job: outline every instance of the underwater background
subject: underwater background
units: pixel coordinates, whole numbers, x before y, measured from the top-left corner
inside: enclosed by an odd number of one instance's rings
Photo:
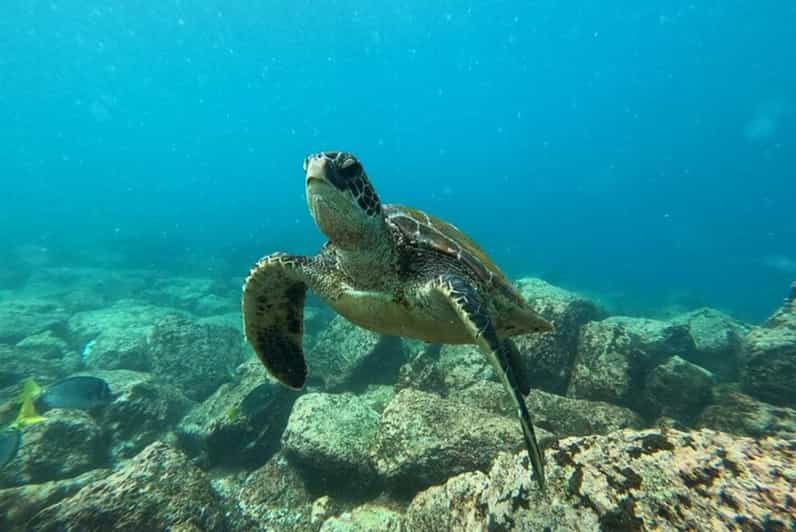
[[[710,305],[752,322],[767,317],[796,273],[796,68],[796,5],[790,2],[507,2],[212,1],[129,2],[17,0],[5,3],[0,21],[0,248],[5,272],[1,288],[12,289],[42,266],[144,267],[165,272],[242,278],[255,258],[275,250],[312,254],[323,241],[305,208],[301,163],[306,154],[332,148],[350,151],[360,157],[384,202],[409,204],[450,220],[479,242],[512,278],[531,274],[592,295],[620,312],[653,314]]]
[[[10,0],[0,12],[0,531],[145,530],[330,532],[796,530],[796,2],[619,2],[174,0],[164,1]],[[448,280],[474,344],[443,345],[385,335],[354,325],[312,295],[299,307],[303,284],[290,282],[267,260],[251,271],[258,258],[275,252],[314,255],[324,241],[306,207],[303,160],[326,150],[352,152],[362,163],[383,202],[410,205],[449,221],[475,240],[512,279],[518,308],[507,309],[483,286],[466,301],[460,281]],[[401,305],[424,299],[412,282],[391,289],[397,323],[366,322],[387,331],[401,330]],[[484,317],[499,325],[526,318],[545,330],[505,338],[492,335]],[[337,287],[315,262],[310,283],[330,293]],[[400,266],[429,272],[421,254]],[[431,314],[449,333],[457,324],[434,310]]]

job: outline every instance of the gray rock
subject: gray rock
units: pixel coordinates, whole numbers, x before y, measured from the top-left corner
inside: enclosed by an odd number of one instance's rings
[[[90,415],[78,410],[62,410],[57,409],[48,411],[44,421],[23,428],[21,446],[15,458],[0,470],[0,487],[13,487],[25,484],[39,483],[73,477],[93,469],[107,465],[107,450],[101,429]]]
[[[327,520],[341,512],[336,501],[327,495],[324,495],[314,500],[312,504],[311,513],[311,524],[316,527],[320,527]]]
[[[487,468],[500,451],[512,451],[525,448],[518,419],[493,414],[487,411],[471,407],[459,402],[416,390],[404,389],[395,396],[382,415],[375,441],[371,449],[371,460],[377,472],[398,492],[410,492],[440,482],[460,472]],[[550,435],[541,429],[536,434],[542,444],[550,440]]]
[[[644,395],[651,412],[651,416],[660,415],[671,417],[689,423],[712,399],[712,390],[714,382],[714,377],[709,371],[677,356],[673,356],[653,369],[647,376],[644,391]]]
[[[787,439],[796,440],[796,410],[784,407],[780,407],[759,401],[730,387],[722,387],[717,390],[715,401],[703,411],[696,422],[697,426],[758,438],[769,436]]]
[[[404,528],[413,532],[429,532],[441,530],[504,531],[546,530],[561,532],[576,530],[708,530],[744,528],[750,530],[791,530],[796,524],[792,506],[796,477],[793,472],[794,452],[791,444],[783,440],[751,440],[705,430],[692,433],[624,430],[607,435],[564,439],[545,452],[548,469],[547,495],[539,492],[528,473],[527,459],[522,455],[501,454],[487,474],[476,472],[463,474],[417,494],[405,513]]]
[[[741,381],[745,392],[755,397],[774,404],[792,407],[796,406],[796,339],[796,329],[784,326],[779,326],[774,328],[756,328],[745,337],[742,355]]]
[[[224,314],[239,310],[240,302],[238,297],[224,297],[214,294],[207,294],[196,300],[192,310],[195,315],[202,316],[210,316]]]
[[[113,268],[46,267],[34,269],[23,290],[27,294],[43,295],[49,299],[57,300],[62,303],[72,312],[109,306],[112,302],[120,299],[136,297],[154,279],[162,276],[162,272]]]
[[[116,460],[133,457],[156,440],[172,440],[171,434],[179,421],[194,404],[178,389],[161,381],[152,375],[125,370],[95,371],[85,373],[107,380],[114,397],[113,401],[101,411],[99,419],[110,440],[112,458]]]
[[[371,408],[379,414],[381,414],[395,395],[395,391],[393,386],[385,385],[370,385],[360,395],[361,399]]]
[[[437,365],[441,352],[442,345],[437,344],[426,344],[423,348],[419,349],[415,355],[407,362],[400,367],[398,377],[394,387],[396,392],[408,388],[435,393],[445,397],[448,393],[448,388],[443,373]]]
[[[254,530],[265,531],[288,530],[298,532],[316,532],[320,524],[312,524],[311,515],[313,498],[306,486],[302,477],[282,454],[278,452],[265,465],[251,473],[244,481],[237,497],[237,502],[242,513],[244,524],[236,528],[240,530]]]
[[[574,361],[580,328],[588,322],[600,319],[603,315],[592,302],[576,294],[554,286],[534,277],[517,280],[516,286],[531,308],[549,321],[554,325],[554,331],[549,333],[524,335],[516,337],[515,341],[526,362],[529,380],[532,386],[549,392],[564,393],[568,382]]]
[[[222,384],[216,392],[189,412],[178,425],[177,434],[181,446],[205,468],[217,465],[242,465],[250,468],[262,466],[277,449],[293,405],[299,393],[267,379],[265,370],[258,360],[250,359],[238,368],[238,382]]]
[[[742,339],[751,330],[749,326],[717,310],[709,308],[703,308],[694,311],[679,315],[670,320],[673,325],[686,325],[695,343],[695,350],[690,353],[680,353],[684,358],[712,372],[724,380],[733,380],[737,377],[739,356],[741,351]]]
[[[372,504],[366,504],[356,508],[349,512],[345,512],[340,515],[327,519],[320,528],[320,532],[401,532],[401,515],[397,512],[385,507]]]
[[[112,474],[88,485],[72,496],[36,514],[26,527],[32,531],[85,530],[104,530],[109,527],[118,531],[163,530],[199,531],[225,531],[226,527],[223,507],[205,475],[181,453],[160,441],[151,445]]]
[[[140,297],[186,311],[193,312],[199,307],[201,301],[208,296],[225,292],[226,290],[223,283],[209,278],[174,276],[154,278],[150,285],[140,293]]]
[[[782,306],[771,316],[767,322],[766,327],[771,328],[787,328],[796,331],[796,280],[791,284],[789,293]]]
[[[5,400],[12,399],[16,400],[19,392],[19,384],[27,378],[31,378],[41,385],[48,384],[77,371],[81,365],[79,358],[70,356],[62,358],[48,358],[37,356],[29,356],[23,348],[15,346],[0,344],[0,389],[7,389],[7,393],[0,392],[0,404]]]
[[[39,484],[29,484],[0,490],[0,530],[23,530],[26,523],[36,514],[45,508],[73,495],[85,486],[107,476],[112,472],[108,469],[96,469],[72,478],[46,482]]]
[[[438,359],[435,363],[437,370],[443,378],[445,395],[457,390],[463,390],[477,383],[489,380],[498,381],[494,371],[486,358],[475,345],[442,345]]]
[[[465,344],[460,345],[429,345],[419,351],[415,357],[400,368],[398,380],[396,384],[396,390],[411,388],[417,390],[424,391],[445,397],[469,388],[485,381],[498,382],[493,369],[485,357],[476,346]]]
[[[64,358],[69,350],[68,342],[57,336],[51,331],[47,330],[37,334],[27,337],[16,344],[16,347],[20,349],[25,355],[26,359],[34,358],[53,359],[59,359]]]
[[[0,300],[0,343],[6,343],[13,344],[26,338],[48,330],[52,330],[63,326],[67,318],[67,311],[59,302],[51,300],[34,298],[23,299],[15,298],[16,299]]]
[[[221,384],[231,381],[236,367],[243,361],[244,357],[239,335],[236,330],[219,326],[198,323],[178,316],[169,316],[156,321],[148,336],[149,352],[152,360],[152,372],[164,381],[173,383],[181,389],[186,396],[195,401],[202,401],[212,394]]]
[[[642,428],[645,424],[641,417],[630,409],[598,401],[580,400],[532,389],[525,401],[535,426],[540,427],[558,437],[604,434],[626,428]],[[486,410],[510,417],[515,415],[515,409],[509,396],[501,384],[490,382],[483,382],[449,397]]]
[[[308,393],[299,398],[295,404],[282,438],[283,451],[290,460],[317,478],[327,477],[337,481],[344,479],[359,484],[372,480],[373,473],[368,458],[368,450],[374,439],[379,421],[379,414],[369,406],[368,402],[353,394]]]
[[[602,401],[632,407],[642,400],[641,392],[648,372],[666,358],[693,352],[696,347],[687,327],[682,325],[673,325],[667,322],[639,318],[613,317],[597,322],[590,322],[582,328],[578,344],[578,353],[567,392],[570,397]]]
[[[68,329],[72,343],[77,345],[86,367],[93,370],[107,370],[124,369],[138,371],[152,371],[152,354],[149,349],[148,338],[155,322],[168,316],[181,315],[177,310],[148,304],[133,300],[120,300],[108,307],[76,313],[68,320]]]
[[[306,357],[308,368],[308,384],[320,386],[327,391],[335,391],[374,383],[391,384],[396,380],[399,368],[407,357],[407,351],[399,338],[385,337],[355,325],[340,316],[336,316],[317,337],[313,345],[307,346]]]
[[[84,345],[98,337],[102,332],[142,328],[147,332],[155,321],[174,314],[187,316],[178,310],[171,308],[153,305],[136,300],[126,299],[116,301],[113,305],[101,309],[79,312],[69,318],[67,326],[72,340],[77,344]]]
[[[152,362],[146,338],[152,326],[146,325],[111,329],[102,332],[95,338],[85,343],[81,350],[81,357],[86,367],[95,370],[120,370],[149,371],[152,367]]]

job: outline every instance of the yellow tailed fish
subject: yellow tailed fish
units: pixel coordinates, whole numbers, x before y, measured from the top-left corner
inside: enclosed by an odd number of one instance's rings
[[[21,407],[15,421],[11,424],[9,428],[20,428],[34,424],[45,420],[45,418],[39,415],[35,407],[34,402],[42,392],[41,388],[30,377],[24,381],[23,390],[20,396]]]

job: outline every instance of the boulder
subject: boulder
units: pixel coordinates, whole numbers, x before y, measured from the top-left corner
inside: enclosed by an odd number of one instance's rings
[[[743,337],[750,331],[750,326],[733,318],[726,314],[712,308],[702,308],[674,317],[670,321],[673,325],[686,325],[695,344],[695,349],[690,353],[678,353],[689,361],[707,369],[723,380],[733,380],[737,379],[739,358],[741,351]]]
[[[106,380],[114,396],[113,401],[103,409],[98,417],[110,440],[111,455],[116,460],[133,457],[154,441],[172,439],[171,433],[193,404],[179,389],[172,385],[166,384],[150,374],[125,370],[95,371],[85,373]]]
[[[576,399],[532,389],[526,398],[525,402],[535,426],[540,427],[558,437],[604,434],[626,428],[642,428],[644,423],[641,417],[630,409],[603,402]],[[464,402],[471,406],[491,411],[509,417],[516,416],[516,410],[510,397],[502,385],[491,382],[482,382],[448,398]]]
[[[796,280],[791,284],[789,294],[785,299],[782,306],[770,317],[766,324],[767,328],[787,328],[796,331]]]
[[[147,338],[149,351],[152,362],[152,372],[163,380],[178,386],[188,398],[197,401],[202,401],[211,395],[221,384],[231,381],[236,367],[242,362],[244,357],[239,333],[235,329],[207,324],[203,325],[176,315],[163,318],[155,322]]]
[[[17,454],[4,468],[0,469],[0,488],[58,480],[76,476],[96,468],[107,466],[107,450],[101,429],[90,415],[80,410],[65,410],[55,409],[47,412],[44,421],[23,428],[21,445]]]
[[[385,507],[373,504],[366,504],[326,520],[320,528],[320,532],[401,532],[401,515],[397,512]]]
[[[269,380],[261,363],[253,358],[238,367],[237,382],[222,384],[216,392],[189,412],[178,425],[177,434],[181,447],[205,467],[219,465],[240,465],[252,468],[262,466],[279,447],[280,438],[284,430],[294,402],[300,393]]]
[[[50,481],[39,484],[28,484],[12,488],[0,489],[0,530],[23,530],[26,523],[37,513],[47,507],[55,504],[65,498],[72,496],[85,486],[107,476],[112,472],[108,469],[95,469],[72,478]]]
[[[415,496],[405,513],[404,528],[416,532],[429,532],[441,530],[504,531],[544,530],[557,531],[580,530],[792,530],[796,524],[792,507],[796,478],[793,473],[794,454],[793,445],[784,440],[769,439],[758,441],[705,430],[688,433],[653,429],[642,431],[623,430],[606,435],[563,439],[546,451],[548,494],[540,493],[530,477],[525,455],[501,454],[488,473],[472,472],[453,477],[442,485],[429,488]]]
[[[379,414],[381,414],[395,395],[395,391],[393,386],[385,385],[370,385],[358,396],[371,408]]]
[[[526,361],[526,368],[529,373],[529,381],[533,387],[556,393],[564,393],[571,372],[581,327],[590,321],[602,318],[602,312],[590,301],[574,293],[554,286],[534,277],[518,280],[516,286],[531,308],[553,324],[554,330],[550,333],[522,335],[515,338],[515,342]]]
[[[196,300],[191,311],[198,316],[211,316],[224,314],[239,311],[240,305],[239,295],[236,297],[231,294],[224,297],[214,294],[207,294]]]
[[[704,427],[725,432],[758,438],[769,436],[787,439],[796,440],[796,410],[784,407],[775,406],[755,399],[739,391],[732,386],[726,386],[716,390],[714,403],[706,408],[695,422],[697,426]]]
[[[31,336],[50,330],[58,330],[63,328],[68,317],[66,309],[58,302],[53,300],[34,298],[15,298],[13,299],[0,300],[0,343],[13,344]]]
[[[184,530],[223,531],[227,529],[222,505],[204,474],[183,454],[161,442],[155,442],[110,475],[86,486],[75,494],[36,514],[27,525],[27,529],[33,531],[82,530],[104,530],[111,528],[116,531],[164,530]]]
[[[81,358],[85,366],[92,370],[119,370],[150,371],[152,367],[152,362],[147,342],[147,335],[151,327],[147,325],[110,329],[100,332],[98,336],[85,343],[81,349]]]
[[[677,356],[673,356],[654,368],[647,376],[644,391],[644,396],[650,412],[650,417],[661,415],[681,420],[687,423],[694,419],[712,399],[712,390],[714,382],[714,377],[709,371]]]
[[[295,404],[282,438],[283,451],[290,460],[322,484],[330,480],[335,484],[344,481],[362,486],[373,480],[373,473],[368,457],[368,451],[374,439],[379,422],[379,414],[361,397],[348,393],[339,394],[309,393],[300,397]]]
[[[437,394],[443,396],[448,395],[448,386],[445,381],[445,376],[437,364],[441,353],[442,346],[438,344],[427,344],[424,348],[419,350],[415,356],[401,366],[395,386],[395,392],[409,388]]]
[[[68,332],[72,341],[77,344],[84,345],[96,338],[104,331],[135,329],[140,328],[147,332],[152,324],[159,319],[176,314],[181,315],[187,315],[178,310],[171,308],[153,305],[136,300],[128,299],[117,300],[113,305],[100,309],[78,312],[69,318],[67,326]]]
[[[65,266],[58,267],[34,268],[24,288],[24,293],[41,295],[60,302],[73,312],[109,306],[115,300],[134,297],[156,278],[162,277],[162,272],[101,267],[91,268]]]
[[[337,315],[318,335],[313,344],[307,346],[306,357],[308,368],[308,384],[322,387],[326,392],[361,387],[371,384],[393,384],[397,378],[399,367],[407,360],[407,350],[400,338],[386,337],[357,326]]]
[[[148,343],[148,337],[155,321],[180,313],[174,309],[152,305],[133,300],[119,300],[112,305],[101,309],[84,311],[75,314],[68,320],[68,331],[71,342],[78,346],[83,362],[89,370],[109,370],[124,369],[138,371],[152,371],[152,355]]]
[[[281,453],[277,453],[263,466],[251,473],[242,484],[237,497],[237,504],[243,516],[241,525],[237,526],[237,530],[288,530],[296,532],[316,532],[320,524],[313,524],[311,518],[313,499],[302,477]]]
[[[48,384],[64,377],[78,370],[81,364],[78,357],[68,356],[61,358],[52,358],[37,356],[29,356],[25,349],[17,346],[0,344],[0,390],[7,389],[0,393],[0,403],[10,399],[16,400],[20,388],[19,384],[27,378],[31,378],[41,385]]]
[[[17,343],[16,347],[20,349],[24,355],[26,359],[34,358],[43,359],[60,359],[64,358],[70,350],[67,342],[49,330],[47,330],[25,338]]]
[[[588,323],[581,331],[576,360],[567,392],[569,397],[602,401],[632,407],[642,401],[641,393],[648,373],[663,360],[674,355],[685,356],[694,351],[695,345],[686,325],[674,325],[664,321],[637,318],[613,317],[601,321]]]
[[[474,345],[465,344],[463,345],[443,345],[435,364],[437,370],[442,377],[444,385],[444,395],[448,395],[457,390],[463,390],[477,383],[489,380],[497,382],[497,377],[492,367],[481,351]]]
[[[525,447],[519,422],[516,418],[505,417],[455,401],[413,389],[404,389],[397,394],[383,412],[374,443],[371,448],[371,460],[378,474],[397,492],[410,492],[440,482],[455,474],[476,469],[486,470],[500,451],[514,451]],[[537,436],[542,444],[550,440],[550,435],[543,430],[537,430]]]
[[[764,401],[783,406],[796,407],[796,337],[796,328],[779,326],[772,328],[756,328],[745,337],[741,359],[741,381],[745,392]]]
[[[200,302],[208,296],[222,294],[228,291],[223,282],[208,278],[180,276],[160,276],[152,280],[152,283],[139,293],[141,298],[194,313],[200,306]]]

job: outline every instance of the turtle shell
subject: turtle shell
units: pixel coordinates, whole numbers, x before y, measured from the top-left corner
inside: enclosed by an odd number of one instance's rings
[[[402,234],[412,245],[433,250],[457,259],[467,266],[473,273],[487,285],[491,285],[496,282],[506,285],[510,285],[509,281],[496,265],[473,240],[466,236],[463,232],[453,225],[419,210],[399,205],[383,205],[383,213],[388,223],[399,229]]]

